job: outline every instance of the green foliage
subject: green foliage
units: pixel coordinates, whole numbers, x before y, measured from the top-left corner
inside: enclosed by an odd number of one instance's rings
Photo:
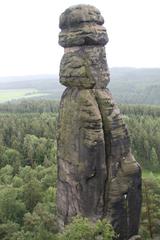
[[[132,144],[132,148],[136,158],[143,168],[148,169],[152,171],[159,171],[160,163],[160,149],[159,145],[160,141],[160,131],[159,133],[160,125],[160,117],[146,116],[136,115],[130,114],[132,115],[124,115],[124,119],[128,126],[131,137]]]
[[[25,162],[32,166],[41,164],[45,163],[45,165],[49,165],[48,159],[53,160],[53,159],[55,156],[55,149],[53,141],[49,139],[44,138],[39,138],[34,135],[31,135],[27,134],[24,139],[23,149],[25,160]]]
[[[55,235],[57,231],[56,218],[56,206],[55,202],[56,198],[56,191],[55,187],[56,183],[56,168],[54,164],[48,167],[40,166],[40,165],[33,169],[30,166],[20,167],[19,171],[14,177],[13,169],[10,165],[6,165],[6,166],[0,169],[0,235],[0,239],[10,239],[41,240],[45,237],[52,240],[53,235]],[[10,227],[11,231],[6,231],[8,225]]]
[[[114,236],[115,237],[116,236],[111,225],[104,219],[105,220],[98,220],[95,226],[96,227],[95,232],[96,239],[98,239],[99,236],[101,236],[102,240],[112,240]]]
[[[16,174],[20,166],[30,165],[33,166],[40,164],[48,166],[55,162],[56,144],[55,146],[56,132],[56,115],[53,113],[47,114],[49,113],[41,113],[43,114],[37,113],[23,114],[7,113],[2,113],[0,119],[0,168],[8,164],[12,165],[14,169],[14,174]]]
[[[27,183],[22,187],[24,188],[23,191],[23,200],[25,203],[27,210],[31,211],[32,212],[34,208],[37,204],[40,200],[41,202],[42,196],[42,188],[40,183],[37,179],[33,178],[34,179],[30,179],[28,183]]]
[[[152,163],[153,169],[156,171],[159,167],[160,163],[158,159],[158,157],[156,151],[154,147],[152,147],[151,151],[150,160]]]
[[[159,210],[160,202],[160,197],[159,199],[160,193],[160,179],[150,173],[151,174],[147,174],[143,179],[143,201],[141,219],[141,229],[140,227],[141,235],[142,235],[144,239],[153,239],[159,236],[160,236],[160,208]]]
[[[22,156],[21,155],[17,150],[13,149],[9,148],[11,149],[6,149],[3,155],[2,154],[2,159],[1,166],[5,166],[7,164],[11,165],[13,168],[13,170],[14,174],[18,173],[19,169],[21,165],[22,160]]]
[[[86,240],[90,240],[94,239],[94,229],[95,229],[93,224],[91,224],[87,218],[81,218],[80,217],[73,219],[73,222],[69,225],[67,225],[63,233],[58,235],[58,240],[79,240],[83,239]]]
[[[0,184],[2,185],[6,184],[6,185],[11,183],[13,176],[13,167],[9,165],[6,165],[6,166],[0,169]]]
[[[107,240],[112,240],[115,235],[113,230],[110,224],[105,220],[98,220],[95,224],[91,222],[86,218],[80,217],[79,216],[72,219],[74,220],[70,223],[70,224],[66,226],[63,232],[63,233],[58,234],[57,239],[58,240],[94,240],[98,239]]]
[[[5,223],[1,223],[0,226],[0,239],[7,240],[11,240],[12,237],[15,232],[18,232],[19,228],[19,225],[15,223],[8,221]],[[21,240],[23,239],[18,239]],[[18,240],[17,238],[16,240]]]
[[[26,208],[24,202],[18,197],[19,191],[19,190],[10,186],[2,188],[1,187],[0,196],[0,222],[4,223],[8,221],[8,220],[17,223],[21,224],[23,216],[26,211]]]

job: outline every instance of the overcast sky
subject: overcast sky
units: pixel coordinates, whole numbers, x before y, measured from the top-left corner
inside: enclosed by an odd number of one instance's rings
[[[109,67],[121,66],[142,67],[160,67],[160,0],[74,0],[0,0],[0,76],[32,75],[33,74],[58,74],[60,60],[64,50],[58,44],[58,38],[59,28],[58,30],[59,15],[69,6],[81,3],[91,4],[98,7],[105,19],[105,26],[107,29],[110,40],[106,47],[107,56]]]

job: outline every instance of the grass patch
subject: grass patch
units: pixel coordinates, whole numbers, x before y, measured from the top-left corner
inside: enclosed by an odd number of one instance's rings
[[[26,98],[36,97],[41,96],[48,95],[47,93],[43,93],[38,91],[39,90],[33,89],[10,89],[6,90],[0,90],[0,103],[13,100],[17,99]]]

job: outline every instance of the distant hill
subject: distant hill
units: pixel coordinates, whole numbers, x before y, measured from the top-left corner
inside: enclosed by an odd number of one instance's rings
[[[145,104],[160,104],[160,69],[152,69],[139,68],[141,69],[135,68],[112,68],[111,71],[111,80],[109,86],[108,86],[111,90],[113,95],[117,101],[117,102],[124,103]]]
[[[148,68],[111,68],[110,70],[111,78],[110,82],[108,86],[117,102],[120,103],[146,104],[160,104],[160,69]],[[47,95],[44,95],[44,98],[60,98],[64,88],[58,81],[58,76],[52,75],[38,75],[34,76],[14,77],[0,78],[0,90],[17,89],[35,89],[39,91],[37,92],[43,93],[47,93]]]
[[[58,81],[58,77],[54,75],[37,75],[33,76],[28,76],[8,77],[0,78],[0,90],[15,89],[21,89],[30,88],[28,89],[34,88],[38,90],[45,90],[60,89],[61,87],[60,83]]]

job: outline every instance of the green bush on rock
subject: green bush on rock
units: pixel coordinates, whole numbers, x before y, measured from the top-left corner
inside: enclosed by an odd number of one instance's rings
[[[73,220],[70,224],[66,226],[63,232],[57,235],[57,240],[111,240],[115,235],[113,230],[110,224],[105,220],[99,220],[95,223],[90,222],[87,218],[82,218],[84,217],[76,216],[78,217],[73,218]]]

